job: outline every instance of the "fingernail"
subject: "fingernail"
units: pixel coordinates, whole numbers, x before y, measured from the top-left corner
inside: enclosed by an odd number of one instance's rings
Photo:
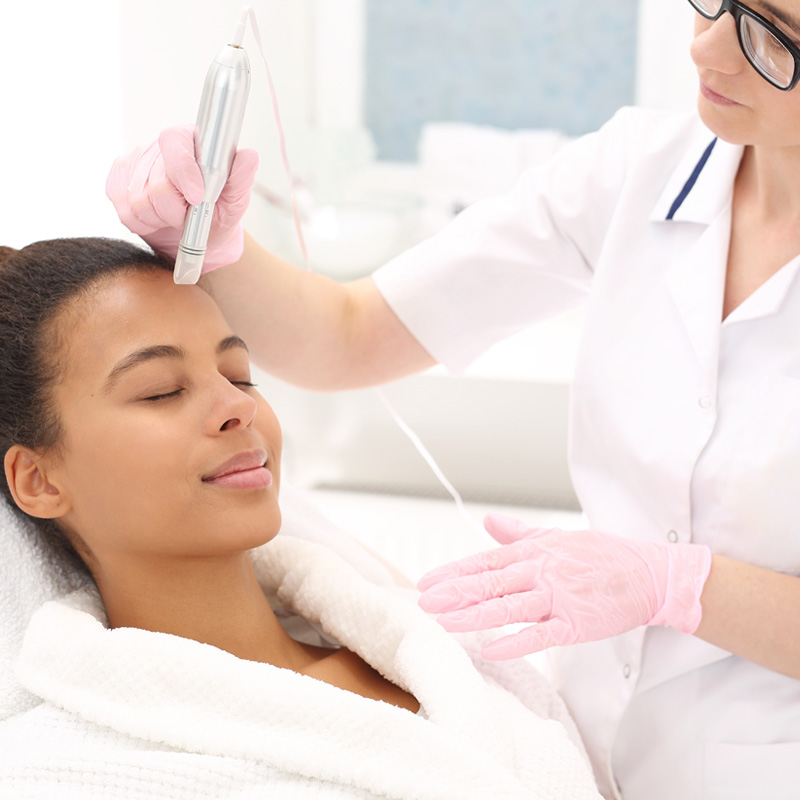
[[[473,615],[468,611],[461,610],[445,613],[438,617],[437,621],[449,632],[464,632],[477,629],[473,622]]]
[[[425,592],[431,587],[451,577],[451,569],[447,566],[443,566],[434,569],[428,572],[420,578],[417,585],[419,590]]]
[[[440,613],[456,609],[460,598],[460,593],[454,586],[446,584],[439,584],[424,592],[420,597],[418,602],[421,608],[430,613]]]
[[[502,524],[508,524],[518,522],[515,518],[509,515],[499,512],[489,512],[484,517],[484,521]]]
[[[525,523],[517,518],[497,512],[493,512],[486,515],[484,519],[484,525],[488,530],[501,527],[508,529],[514,536],[520,536],[526,533],[530,527]]]

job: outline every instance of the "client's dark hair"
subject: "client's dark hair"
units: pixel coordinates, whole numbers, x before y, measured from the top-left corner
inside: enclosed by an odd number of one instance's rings
[[[61,424],[54,407],[53,389],[61,377],[64,367],[59,362],[60,349],[57,339],[61,314],[74,301],[94,289],[109,276],[135,271],[171,270],[174,262],[127,242],[100,238],[43,240],[18,250],[0,246],[0,453],[3,457],[12,445],[20,445],[42,453],[58,446],[62,435]],[[73,560],[79,558],[66,536],[55,521],[32,518],[15,505],[4,472],[0,488],[6,501],[22,516],[32,521],[58,553]]]

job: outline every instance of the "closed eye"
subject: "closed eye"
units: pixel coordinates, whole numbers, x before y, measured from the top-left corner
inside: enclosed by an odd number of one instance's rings
[[[185,390],[182,387],[171,392],[151,396],[143,398],[143,401],[155,403],[173,398],[179,397]],[[257,385],[249,381],[230,381],[230,384],[245,388],[255,388]]]
[[[152,396],[143,398],[144,401],[156,403],[157,402],[180,396],[184,390],[183,388],[180,388],[171,392]]]

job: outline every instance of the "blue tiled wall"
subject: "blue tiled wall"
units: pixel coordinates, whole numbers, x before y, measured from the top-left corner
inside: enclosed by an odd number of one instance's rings
[[[551,127],[573,135],[596,129],[622,105],[633,103],[634,95],[637,0],[366,0],[367,18],[366,91],[365,120],[375,136],[380,158],[391,160],[414,160],[420,125],[425,121],[457,120],[509,128]]]

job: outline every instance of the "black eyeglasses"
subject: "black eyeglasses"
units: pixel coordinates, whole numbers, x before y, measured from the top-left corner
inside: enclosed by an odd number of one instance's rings
[[[780,30],[759,14],[735,0],[689,0],[694,9],[707,19],[716,20],[726,11],[732,15],[735,21],[740,47],[747,60],[765,80],[777,88],[786,91],[793,89],[800,79],[800,49]]]

